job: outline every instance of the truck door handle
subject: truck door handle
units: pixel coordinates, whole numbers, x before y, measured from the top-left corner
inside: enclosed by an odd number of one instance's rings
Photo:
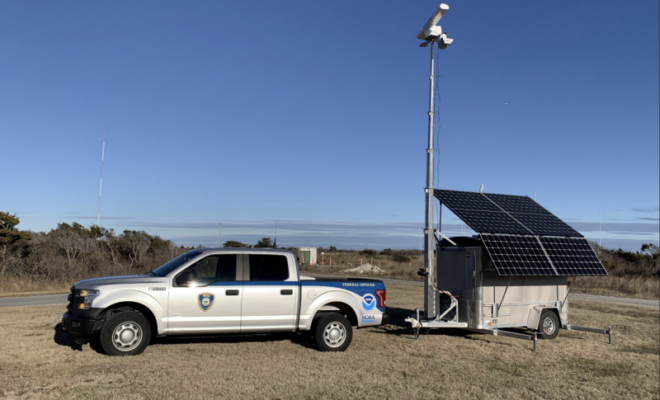
[[[291,295],[293,294],[293,290],[289,289],[282,289],[281,291],[281,295]]]
[[[226,295],[229,296],[235,296],[239,295],[239,290],[226,290]]]

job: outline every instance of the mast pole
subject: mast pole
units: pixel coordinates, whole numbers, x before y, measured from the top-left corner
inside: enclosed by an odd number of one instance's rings
[[[433,167],[434,151],[433,147],[434,127],[434,100],[435,62],[434,57],[436,44],[436,40],[431,40],[429,44],[431,49],[430,56],[429,95],[428,128],[428,138],[426,174],[425,203],[424,256],[424,270],[426,274],[425,297],[425,302],[424,306],[426,319],[434,319],[436,316],[436,309],[435,292],[432,286],[432,280],[435,276],[434,253],[433,205],[434,194],[433,191]]]

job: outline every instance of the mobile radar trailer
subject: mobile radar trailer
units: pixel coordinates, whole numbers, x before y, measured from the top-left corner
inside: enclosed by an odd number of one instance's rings
[[[553,339],[561,328],[607,334],[612,345],[612,327],[592,328],[571,325],[568,321],[568,276],[608,275],[586,238],[527,196],[519,196],[483,193],[483,188],[478,192],[464,192],[433,189],[433,182],[435,60],[435,47],[445,49],[454,42],[437,24],[450,8],[442,3],[439,8],[416,37],[423,40],[421,47],[430,47],[431,57],[428,123],[428,138],[425,198],[424,267],[419,274],[425,277],[424,294],[424,311],[418,310],[407,319],[418,338],[420,329],[462,328],[484,333],[533,340],[535,351],[537,337]],[[472,237],[447,238],[441,231],[441,219],[439,214],[437,232],[433,226],[434,197],[439,200],[441,210],[444,205],[478,234]],[[501,328],[524,328],[532,330],[533,335],[508,331]]]

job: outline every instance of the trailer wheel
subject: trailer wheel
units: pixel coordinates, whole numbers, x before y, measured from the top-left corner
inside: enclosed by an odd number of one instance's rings
[[[99,339],[102,349],[107,355],[114,356],[124,356],[141,354],[147,347],[151,339],[151,327],[147,319],[140,313],[136,311],[126,311],[113,314],[105,321],[100,331]]]
[[[551,310],[545,310],[542,314],[540,320],[539,327],[538,329],[542,332],[539,337],[543,339],[552,339],[556,338],[559,332],[560,326],[559,320],[556,313]]]
[[[335,352],[344,351],[348,348],[352,340],[352,325],[346,317],[337,313],[328,313],[320,316],[315,322],[312,331],[314,336],[314,340],[320,351],[331,351]]]

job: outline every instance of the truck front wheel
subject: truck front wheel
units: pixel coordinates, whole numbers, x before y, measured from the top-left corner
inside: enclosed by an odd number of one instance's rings
[[[349,346],[352,340],[352,327],[348,319],[343,315],[336,313],[328,313],[322,315],[315,321],[313,329],[314,339],[318,347],[322,351],[345,351]]]
[[[145,350],[149,343],[151,338],[151,327],[148,321],[141,313],[134,311],[124,311],[112,315],[106,320],[101,329],[99,338],[102,349],[107,355],[114,356],[119,356],[136,355],[140,354]]]

